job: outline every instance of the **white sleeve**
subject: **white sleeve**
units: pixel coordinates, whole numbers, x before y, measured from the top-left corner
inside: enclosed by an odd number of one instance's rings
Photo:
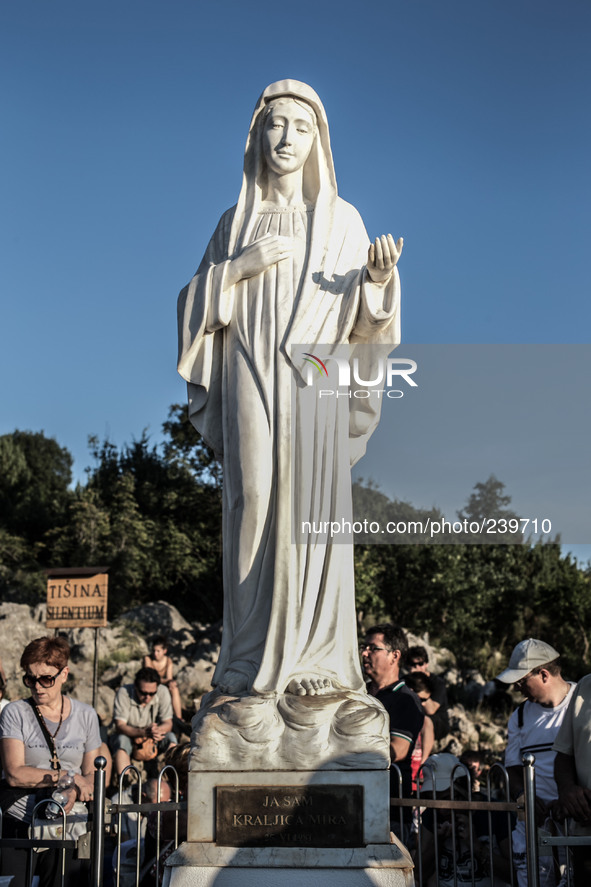
[[[580,710],[581,704],[578,691],[579,691],[578,685],[573,693],[559,730],[554,741],[553,750],[566,755],[574,756],[574,740],[573,717],[574,711],[578,700],[578,706]]]
[[[521,756],[521,731],[518,725],[518,712],[516,709],[510,717],[508,725],[508,739],[505,754],[505,767],[518,766],[522,765]]]

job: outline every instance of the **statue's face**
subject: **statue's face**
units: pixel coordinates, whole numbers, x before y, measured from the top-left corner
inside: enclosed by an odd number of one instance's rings
[[[307,160],[315,138],[315,123],[310,113],[300,104],[290,99],[285,99],[275,103],[265,120],[262,141],[264,154],[268,168],[278,175],[285,175],[299,170]]]

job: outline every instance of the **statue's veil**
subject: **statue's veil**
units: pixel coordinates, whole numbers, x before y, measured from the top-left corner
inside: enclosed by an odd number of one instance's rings
[[[271,84],[263,92],[256,104],[249,130],[245,152],[242,186],[231,229],[228,251],[229,257],[249,242],[249,234],[266,188],[266,170],[262,147],[262,130],[265,117],[265,110],[269,102],[280,97],[290,97],[303,102],[311,107],[316,117],[317,135],[304,167],[304,193],[312,197],[315,207],[312,225],[311,246],[307,266],[315,270],[323,268],[325,251],[330,238],[337,195],[337,186],[331,149],[328,124],[324,107],[317,93],[308,85],[296,80],[286,79]],[[315,231],[322,232],[320,237],[313,236]]]

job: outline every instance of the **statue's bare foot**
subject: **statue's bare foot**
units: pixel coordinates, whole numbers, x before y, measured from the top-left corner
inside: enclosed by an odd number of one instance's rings
[[[229,695],[233,695],[241,693],[248,689],[248,679],[245,674],[237,670],[229,668],[225,672],[221,680],[218,685],[218,689],[223,693]]]
[[[304,696],[326,695],[333,691],[332,682],[327,678],[320,678],[311,676],[307,676],[291,680],[286,689],[286,692],[293,695]]]

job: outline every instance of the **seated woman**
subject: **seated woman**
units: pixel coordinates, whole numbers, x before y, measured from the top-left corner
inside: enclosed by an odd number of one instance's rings
[[[157,635],[152,638],[151,647],[152,647],[151,654],[144,656],[142,666],[155,669],[159,675],[161,683],[167,687],[171,695],[174,716],[178,719],[182,721],[182,706],[180,694],[177,682],[173,677],[173,664],[171,659],[167,654],[167,642],[165,636]]]
[[[65,813],[69,814],[77,800],[83,802],[92,799],[94,778],[94,761],[100,752],[101,741],[97,714],[91,707],[65,695],[63,691],[68,675],[69,645],[64,637],[41,637],[28,644],[22,655],[20,664],[24,671],[23,682],[31,692],[31,697],[9,703],[0,716],[0,751],[4,775],[1,797],[3,815],[3,838],[28,838],[33,808],[42,796],[48,797],[55,788],[62,770],[75,771],[75,786],[66,793]],[[61,850],[50,850],[32,854],[34,873],[39,876],[39,887],[57,887],[60,883]],[[0,874],[14,876],[12,887],[25,887],[28,849],[2,848]],[[66,851],[65,887],[75,887],[83,876],[84,861],[73,859],[73,851]]]

